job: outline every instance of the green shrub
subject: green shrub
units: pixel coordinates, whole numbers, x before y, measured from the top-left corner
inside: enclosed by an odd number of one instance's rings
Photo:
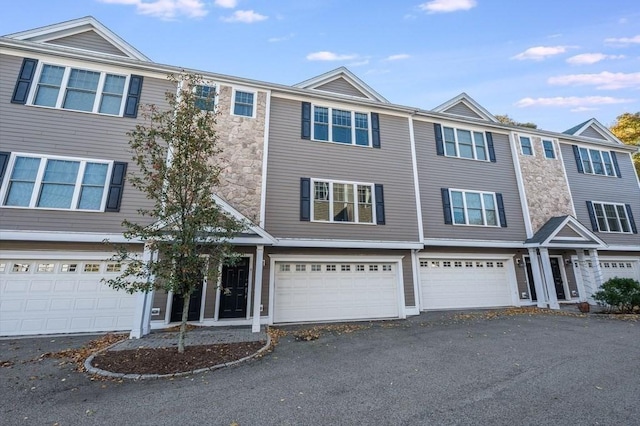
[[[593,299],[603,305],[608,305],[610,309],[616,309],[623,313],[633,312],[635,306],[640,308],[640,282],[631,278],[624,278],[614,277],[603,284],[600,290],[593,295]]]

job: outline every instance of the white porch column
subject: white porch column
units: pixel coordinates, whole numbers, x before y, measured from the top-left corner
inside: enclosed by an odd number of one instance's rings
[[[130,333],[130,339],[135,339],[140,338],[150,332],[151,303],[152,304],[153,291],[147,292],[137,292],[136,307],[134,313],[133,327]],[[145,244],[143,255],[143,262],[146,263],[150,262],[157,254],[157,252],[152,252],[149,248],[149,246]],[[153,282],[153,276],[148,279]]]
[[[578,268],[580,275],[581,279],[577,279],[579,277],[576,277],[576,281],[577,286],[579,295],[579,302],[585,302],[589,298],[590,298],[593,293],[588,275],[587,265],[585,259],[584,250],[576,250],[577,256]]]
[[[546,292],[548,299],[549,307],[552,309],[559,309],[559,305],[555,288],[555,281],[554,281],[552,269],[550,261],[549,253],[547,248],[539,248],[540,255],[540,259],[542,266],[544,277]]]
[[[538,256],[536,248],[528,248],[529,257],[531,264],[531,268],[533,276],[534,285],[536,293],[537,299],[537,306],[540,308],[547,308],[547,298],[543,283],[543,279],[541,274],[541,270]]]
[[[603,283],[603,275],[599,260],[598,251],[595,249],[590,249],[589,252],[590,260],[593,268],[594,286],[593,292],[599,291]]]
[[[260,245],[256,248],[255,276],[254,285],[253,310],[252,327],[252,333],[260,332],[260,324],[261,312],[260,308],[261,304],[262,280],[264,256],[264,246]]]

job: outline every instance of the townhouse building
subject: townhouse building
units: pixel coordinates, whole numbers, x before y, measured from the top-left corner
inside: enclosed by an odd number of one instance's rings
[[[428,310],[538,305],[547,308],[588,299],[606,279],[617,276],[640,278],[640,239],[634,217],[640,217],[640,188],[631,157],[636,148],[624,145],[594,118],[562,133],[504,125],[465,92],[431,110],[393,104],[345,68],[339,68],[290,87],[192,69],[204,79],[196,89],[204,97],[214,92],[218,134],[222,145],[223,183],[211,194],[227,213],[252,224],[232,241],[242,258],[234,266],[223,265],[219,284],[204,281],[190,302],[189,320],[202,325],[251,325],[255,331],[263,324],[401,318]],[[126,133],[144,120],[139,108],[150,103],[166,108],[165,93],[179,90],[166,76],[183,72],[181,67],[155,63],[90,16],[0,37],[0,335],[12,335],[130,330],[133,338],[170,325],[181,317],[180,297],[159,291],[131,295],[110,289],[100,281],[118,274],[123,266],[110,261],[110,243],[129,244],[144,257],[154,256],[142,242],[123,238],[122,219],[142,220],[136,211],[150,203],[127,182],[127,173],[135,173]]]

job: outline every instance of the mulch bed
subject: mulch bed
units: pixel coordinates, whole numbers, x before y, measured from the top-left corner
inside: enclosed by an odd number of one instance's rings
[[[95,356],[92,362],[93,366],[113,373],[136,374],[171,374],[196,370],[238,360],[254,353],[265,345],[264,341],[248,342],[193,346],[187,346],[182,354],[178,353],[177,348],[163,348],[159,349],[141,348],[132,350],[106,351]]]

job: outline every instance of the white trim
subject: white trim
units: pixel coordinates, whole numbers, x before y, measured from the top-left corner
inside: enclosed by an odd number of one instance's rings
[[[415,139],[413,118],[409,115],[408,119],[412,165],[413,179],[416,210],[418,230],[418,237],[421,242],[424,240],[424,227],[423,222],[421,201],[418,169],[417,164],[417,157]]]
[[[618,178],[617,172],[613,158],[612,151],[615,151],[612,149],[603,149],[590,147],[590,146],[578,143],[573,144],[578,147],[578,154],[580,158],[581,166],[583,170],[582,174],[598,176],[612,178]],[[593,165],[593,161],[591,155],[591,151],[597,151],[599,155],[601,161],[600,163],[604,174],[595,173],[595,169]],[[609,155],[610,163],[613,174],[608,174],[606,167],[604,158],[603,153],[605,152]],[[587,150],[587,158],[591,171],[587,172],[584,168],[584,164],[583,153],[581,152],[581,148]]]
[[[558,154],[559,149],[556,146],[557,142],[558,141],[551,138],[547,138],[541,137],[540,142],[542,150],[543,157],[548,160],[559,160],[560,158]],[[551,144],[553,157],[548,157],[547,154],[545,147],[545,142],[550,142]]]
[[[536,155],[535,156],[534,139],[533,141],[534,136],[527,134],[517,133],[518,137],[519,152],[521,156],[526,157],[535,157]],[[530,144],[531,154],[525,154],[523,151],[522,141],[521,138],[525,138],[529,140]]]
[[[554,144],[557,144],[557,157],[560,162],[565,180],[567,192],[569,195],[572,211],[573,216],[575,217],[577,216],[575,208],[575,205],[567,172],[567,169],[562,152],[562,148],[559,140],[555,139],[557,140],[553,140]]]
[[[462,247],[460,248],[469,247],[496,248],[524,248],[525,244],[521,241],[499,241],[481,240],[459,239],[449,239],[425,238],[424,245],[426,247],[432,246],[451,247]]]
[[[423,299],[422,292],[422,287],[420,284],[420,271],[419,254],[419,250],[411,250],[411,259],[413,282],[413,287],[415,303],[416,310],[419,312],[421,308],[421,304]]]
[[[310,102],[310,140],[316,142],[321,142],[339,145],[363,148],[373,148],[373,133],[371,112],[353,107],[346,108],[342,106],[332,106],[331,103],[317,104]],[[350,113],[350,130],[351,142],[341,142],[333,140],[333,111],[336,110]],[[320,123],[327,126],[327,139],[317,139],[315,133],[315,108],[323,108],[327,109],[327,123]],[[367,115],[367,126],[368,145],[361,145],[357,143],[357,130],[362,128],[356,127],[356,114]],[[357,108],[363,107],[360,104]]]
[[[471,190],[452,188],[448,188],[449,194],[452,225],[457,226],[485,227],[492,228],[500,228],[501,226],[499,208],[497,201],[496,192],[491,192]],[[474,224],[468,223],[469,219],[466,195],[469,193],[480,195],[482,218],[484,224]],[[458,192],[462,194],[463,207],[465,218],[465,223],[456,223],[455,218],[453,201],[452,192]],[[495,216],[497,224],[495,225],[487,224],[487,220],[486,213],[488,209],[485,208],[485,204],[484,195],[491,195],[493,199]]]
[[[607,247],[597,249],[599,250],[606,253],[608,251],[619,251],[623,252],[628,251],[635,251],[640,252],[640,246],[636,245],[608,245]]]
[[[593,212],[596,219],[596,223],[598,227],[598,232],[609,234],[623,234],[621,235],[633,234],[631,219],[629,217],[626,207],[625,203],[612,202],[606,201],[598,201],[590,200],[593,206]],[[600,205],[604,214],[604,218],[608,229],[609,227],[609,218],[606,213],[605,206],[606,205],[616,206],[615,210],[617,222],[621,230],[622,229],[622,225],[617,207],[622,206],[629,231],[615,231],[605,230],[601,229],[595,209],[596,204]]]
[[[423,244],[419,242],[385,241],[348,240],[326,239],[305,239],[279,238],[275,246],[280,247],[299,247],[322,248],[365,248],[398,249],[423,249]]]
[[[516,144],[517,142],[519,145],[519,139],[516,141],[518,134],[515,132],[510,132],[509,137],[513,162],[516,176],[516,181],[520,198],[526,234],[527,238],[532,238],[534,234],[533,232],[533,228],[530,214],[527,201],[526,190],[524,186],[524,180],[523,176]]]
[[[254,88],[247,88],[240,86],[232,86],[232,92],[230,102],[230,115],[236,117],[240,117],[256,119],[256,115],[258,98],[258,91]],[[236,94],[237,92],[241,92],[251,94],[253,95],[252,112],[250,116],[239,114],[235,114]]]
[[[418,261],[428,259],[477,259],[498,260],[507,261],[511,260],[516,253],[511,254],[497,253],[432,253],[423,251],[418,253]]]
[[[69,232],[63,231],[30,231],[8,230],[0,230],[0,236],[2,240],[21,241],[37,241],[60,242],[103,242],[106,240],[111,243],[136,243],[141,244],[143,240],[137,239],[126,239],[122,234],[102,233]]]
[[[258,245],[256,248],[256,264],[255,271],[254,290],[253,307],[252,328],[252,332],[260,332],[260,320],[262,304],[261,296],[262,294],[263,274],[264,258],[264,246]],[[252,306],[249,302],[248,307]]]
[[[375,183],[369,183],[316,178],[310,178],[310,221],[317,223],[347,224],[358,225],[377,225],[376,208],[375,187]],[[334,220],[335,216],[334,207],[335,202],[334,197],[334,184],[351,186],[353,191],[353,221],[338,221]],[[328,184],[327,190],[328,192],[328,214],[329,220],[319,220],[315,219],[315,183]],[[370,188],[371,200],[371,208],[372,222],[365,222],[359,221],[359,199],[358,188],[361,186]],[[348,203],[346,200],[342,203]]]
[[[564,260],[563,255],[549,255],[549,259],[554,258],[558,259],[559,267],[561,274],[562,283],[564,292],[565,293],[565,297],[564,301],[571,301],[573,298],[570,291],[568,279],[566,273]],[[562,301],[558,299],[558,303]],[[555,280],[554,285],[555,287]]]
[[[599,139],[586,136],[582,135],[583,132],[590,127],[606,139],[607,141],[622,144],[622,143],[608,128],[603,125],[597,120],[595,118],[591,118],[591,119],[583,123],[581,127],[571,134],[569,135],[575,136],[579,136],[591,139],[599,140]]]
[[[468,107],[480,117],[480,119],[484,119],[490,121],[494,123],[498,123],[498,120],[492,114],[473,99],[467,94],[464,92],[453,98],[434,108],[432,111],[441,113],[453,115],[458,116],[460,115],[452,113],[444,111],[461,102]],[[461,117],[468,118],[470,117],[462,116]]]
[[[364,95],[370,100],[384,103],[388,103],[388,101],[360,79],[343,66],[338,68],[294,85],[295,88],[310,89],[315,89],[320,86],[341,78],[345,79],[350,84]],[[341,95],[345,97],[349,95]]]
[[[444,156],[449,158],[453,158],[485,162],[491,162],[487,138],[486,135],[486,130],[479,130],[468,128],[462,128],[456,125],[455,127],[452,125],[440,124]],[[472,157],[464,157],[460,155],[460,144],[458,136],[458,131],[468,132],[470,133],[471,141]],[[447,141],[445,137],[445,127],[453,130],[456,155],[449,155],[447,152]],[[477,158],[477,147],[474,135],[476,132],[482,135],[484,147],[485,159]]]
[[[113,252],[105,251],[89,251],[83,250],[77,251],[49,249],[45,250],[10,250],[2,249],[0,252],[0,258],[4,259],[27,260],[96,260],[108,262],[114,254]],[[139,254],[143,253],[142,249]]]
[[[265,110],[265,122],[263,142],[263,151],[262,174],[261,189],[260,206],[259,227],[264,229],[265,225],[266,209],[267,172],[268,166],[269,139],[270,123],[271,95],[271,91],[266,91]]]

